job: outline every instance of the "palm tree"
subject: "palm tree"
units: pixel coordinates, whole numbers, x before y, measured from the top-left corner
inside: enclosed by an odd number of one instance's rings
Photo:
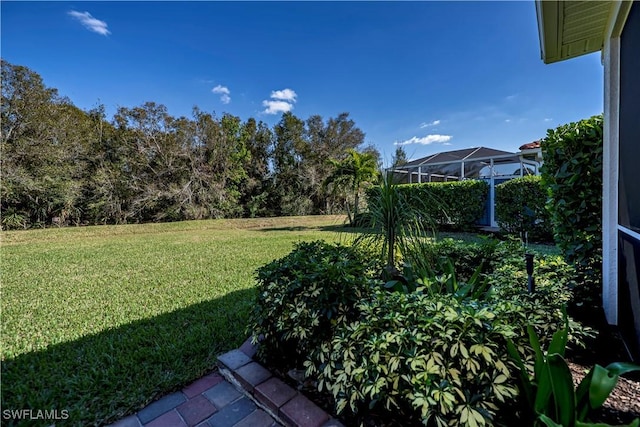
[[[346,158],[342,160],[328,159],[334,169],[333,171],[325,181],[325,185],[333,184],[334,191],[338,188],[345,187],[349,188],[354,197],[353,219],[351,213],[347,202],[347,213],[349,218],[349,222],[353,224],[358,216],[360,194],[363,184],[372,182],[377,179],[379,172],[376,156],[372,153],[364,152],[359,152],[354,149],[348,149]]]

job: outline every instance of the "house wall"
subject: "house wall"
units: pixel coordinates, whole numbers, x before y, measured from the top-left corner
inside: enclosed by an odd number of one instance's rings
[[[602,226],[603,238],[603,306],[608,322],[613,325],[618,325],[618,216],[618,151],[619,88],[620,70],[619,65],[620,43],[619,34],[613,34],[606,39],[604,47],[604,102],[603,181],[603,222]]]
[[[640,157],[640,125],[638,121],[640,114],[640,61],[638,46],[640,46],[640,3],[634,2],[628,16],[620,38],[619,77],[618,160],[618,236],[618,323],[621,332],[634,355],[640,360],[640,285],[639,281],[640,265],[640,170],[637,166],[637,162]]]

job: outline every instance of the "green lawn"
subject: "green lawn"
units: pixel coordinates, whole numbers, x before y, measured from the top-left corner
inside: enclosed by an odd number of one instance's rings
[[[256,268],[289,252],[297,241],[320,239],[333,240],[348,239],[347,234],[336,233],[344,218],[337,216],[201,221],[161,224],[109,226],[2,232],[1,276],[2,409],[69,410],[69,425],[88,425],[114,421],[136,410],[165,393],[179,388],[213,368],[217,355],[240,344],[246,337],[246,320],[255,293],[253,277]]]

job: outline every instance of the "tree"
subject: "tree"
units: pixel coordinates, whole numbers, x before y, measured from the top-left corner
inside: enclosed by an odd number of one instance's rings
[[[248,151],[246,166],[247,179],[243,189],[240,202],[244,209],[244,215],[250,217],[263,216],[268,213],[267,208],[268,186],[270,174],[269,164],[273,147],[273,134],[266,124],[262,122],[256,123],[256,119],[250,118],[242,125],[241,132],[241,136]]]
[[[404,146],[398,146],[395,151],[395,153],[392,160],[392,163],[391,168],[395,167],[402,166],[408,163],[408,160],[406,152],[403,147]]]
[[[325,121],[316,114],[303,121],[288,111],[272,129],[250,117],[246,122],[227,113],[218,118],[195,107],[191,118],[171,116],[164,105],[148,102],[136,107],[120,107],[111,119],[107,119],[104,105],[85,111],[74,106],[70,100],[59,96],[56,89],[46,87],[41,77],[29,69],[2,61],[2,88],[0,149],[1,153],[0,208],[3,228],[72,223],[120,223],[266,215],[294,215],[329,213],[345,200],[344,194],[329,191],[323,184],[335,169],[328,159],[342,162],[354,157],[348,152],[362,146],[364,134],[346,112]],[[360,184],[343,179],[356,203],[354,210],[358,209]],[[359,154],[369,153],[378,164],[380,154],[372,147],[365,147]]]
[[[343,160],[347,158],[349,149],[356,149],[364,143],[364,134],[349,117],[349,113],[342,113],[337,117],[328,119],[325,123],[320,115],[311,116],[306,122],[307,127],[306,132],[307,145],[303,154],[303,167],[310,191],[310,196],[313,202],[314,208],[313,213],[324,213],[333,212],[335,202],[343,198],[339,197],[333,192],[327,192],[327,187],[324,183],[333,171],[333,167],[326,159]]]
[[[308,177],[303,168],[303,161],[307,148],[307,143],[305,139],[305,127],[303,121],[288,111],[282,115],[282,119],[274,126],[275,142],[273,157],[273,177],[270,195],[270,207],[275,215],[304,215],[312,212],[312,204],[309,197],[309,189],[306,181]]]
[[[333,159],[329,160],[334,169],[330,176],[327,179],[327,183],[338,187],[345,186],[349,188],[354,199],[353,214],[353,218],[347,202],[347,211],[349,220],[352,224],[357,220],[359,211],[359,202],[360,194],[363,184],[371,182],[377,178],[379,171],[376,158],[371,152],[359,152],[354,149],[347,150],[348,157],[341,161]]]
[[[88,116],[72,104],[68,99],[59,97],[56,90],[45,86],[40,76],[26,67],[18,66],[2,61],[2,85],[0,150],[2,154],[2,182],[0,186],[1,209],[3,220],[9,218],[25,227],[31,225],[62,224],[69,220],[79,223],[82,209],[82,196],[87,174],[90,155],[89,144],[93,137],[91,123]]]
[[[189,200],[189,152],[193,133],[186,118],[175,118],[168,114],[167,109],[164,105],[148,102],[141,106],[132,108],[120,108],[115,117],[118,128],[117,135],[120,139],[119,143],[125,146],[125,172],[129,177],[130,215],[141,221],[173,221],[185,219],[185,213]]]

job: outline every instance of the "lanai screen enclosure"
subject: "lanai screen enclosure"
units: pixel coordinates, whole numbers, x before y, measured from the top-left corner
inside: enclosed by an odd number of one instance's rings
[[[398,183],[444,182],[468,179],[485,179],[493,177],[513,177],[527,175],[537,175],[540,164],[535,160],[528,159],[519,154],[483,147],[472,148],[438,153],[409,162],[403,165],[391,168]]]
[[[457,181],[469,179],[478,179],[486,181],[489,185],[489,196],[485,214],[479,225],[497,227],[498,225],[495,219],[495,186],[508,180],[526,175],[539,175],[540,163],[536,156],[523,153],[515,153],[483,147],[472,148],[438,153],[409,162],[403,165],[388,169],[388,173],[392,171],[395,182],[403,184]]]

